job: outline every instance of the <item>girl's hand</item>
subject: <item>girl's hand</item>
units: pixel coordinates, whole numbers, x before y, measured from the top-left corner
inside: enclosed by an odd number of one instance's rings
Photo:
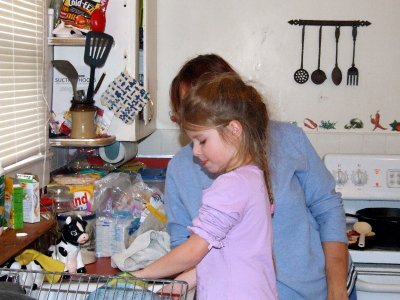
[[[165,297],[168,299],[175,300],[179,300],[183,296],[185,292],[180,284],[176,284],[172,283],[164,286],[157,293],[160,297],[162,300],[164,296]]]
[[[138,270],[136,271],[130,272],[133,276],[139,278],[144,278],[140,275],[141,271],[142,270]]]

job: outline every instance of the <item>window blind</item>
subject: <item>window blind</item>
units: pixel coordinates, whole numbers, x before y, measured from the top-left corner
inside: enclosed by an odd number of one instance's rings
[[[44,88],[45,78],[45,17],[44,13],[46,1],[40,0],[0,0],[0,160],[4,168],[26,161],[27,163],[45,154],[48,140],[47,127],[48,107],[46,103]]]

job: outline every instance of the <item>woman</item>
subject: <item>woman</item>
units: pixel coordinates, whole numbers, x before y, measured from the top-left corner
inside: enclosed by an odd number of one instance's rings
[[[335,193],[335,182],[302,130],[291,124],[271,121],[269,126],[270,162],[271,181],[275,202],[275,211],[273,219],[274,243],[274,251],[279,299],[347,299],[346,278],[348,267],[348,254],[344,212],[339,193]],[[171,237],[171,246],[175,247],[185,241],[191,235],[186,226],[192,226],[192,219],[198,215],[202,190],[209,187],[214,180],[213,176],[193,160],[192,145],[190,144],[180,150],[171,160],[168,166],[166,182],[166,211],[168,219],[167,229]],[[216,54],[197,56],[185,63],[172,82],[170,91],[172,112],[171,120],[179,123],[178,113],[183,98],[201,76],[229,72],[235,72],[226,61]],[[354,277],[349,276],[349,292],[354,284]]]

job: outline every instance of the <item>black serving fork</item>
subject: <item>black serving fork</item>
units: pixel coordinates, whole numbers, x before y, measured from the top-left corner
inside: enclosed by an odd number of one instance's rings
[[[354,60],[355,58],[355,46],[357,35],[357,26],[353,26],[352,32],[353,40],[353,55],[352,66],[348,69],[347,76],[347,85],[358,85],[359,73],[358,69],[355,66]]]

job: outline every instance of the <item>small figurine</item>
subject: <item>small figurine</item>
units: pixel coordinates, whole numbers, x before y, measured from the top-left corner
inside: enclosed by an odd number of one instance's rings
[[[68,271],[70,273],[86,273],[86,269],[82,259],[80,245],[85,243],[89,240],[89,236],[86,232],[86,228],[87,222],[83,220],[81,216],[77,215],[78,216],[70,216],[66,219],[65,223],[62,228],[61,233],[62,233],[61,238],[58,244],[54,245],[49,248],[49,255],[65,264],[65,268],[64,271]]]

